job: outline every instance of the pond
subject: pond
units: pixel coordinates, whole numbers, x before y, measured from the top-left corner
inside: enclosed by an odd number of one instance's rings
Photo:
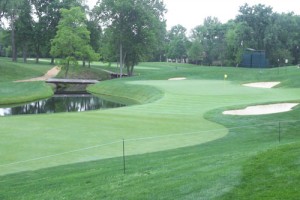
[[[42,100],[37,101],[22,105],[16,106],[7,106],[4,108],[0,108],[0,116],[16,115],[27,114],[36,114],[49,113],[72,112],[80,112],[84,111],[93,110],[113,108],[120,107],[124,106],[124,105],[104,100],[98,97],[94,96],[90,94],[57,94],[52,97],[48,99]]]

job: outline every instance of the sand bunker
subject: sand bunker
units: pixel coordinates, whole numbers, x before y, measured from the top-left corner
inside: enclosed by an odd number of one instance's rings
[[[224,111],[223,114],[228,115],[258,115],[269,114],[285,112],[291,111],[294,107],[298,105],[298,103],[279,103],[277,104],[262,105],[254,106],[250,106],[244,109]]]
[[[55,67],[54,67],[47,72],[44,76],[34,78],[25,80],[19,80],[14,82],[24,82],[39,81],[44,81],[50,78],[53,78],[54,77],[60,72],[61,68],[57,66]]]
[[[264,88],[272,88],[281,83],[279,82],[255,82],[257,83],[253,83],[243,84],[243,86],[251,87]]]
[[[184,77],[176,77],[178,78],[173,78],[167,79],[171,81],[182,80],[186,80],[186,78]]]

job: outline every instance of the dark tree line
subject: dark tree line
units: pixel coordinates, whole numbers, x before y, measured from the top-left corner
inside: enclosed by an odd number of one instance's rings
[[[2,56],[11,56],[13,61],[16,61],[18,57],[23,57],[24,62],[26,62],[28,56],[35,57],[37,62],[39,62],[39,58],[44,57],[51,57],[50,51],[51,49],[51,41],[56,36],[58,24],[61,19],[61,9],[70,9],[73,7],[81,7],[84,12],[88,10],[83,0],[7,0],[0,0],[0,14],[2,25],[6,24],[7,28],[1,28],[0,39],[0,52]],[[89,32],[101,32],[101,30],[94,30],[94,29]],[[87,20],[86,23],[93,23]]]
[[[6,30],[2,29],[0,32],[1,53],[7,56],[11,56],[13,61],[17,61],[18,55],[23,54],[24,63],[28,56],[35,56],[38,63],[40,57],[60,57],[64,58],[68,70],[69,63],[78,59],[92,61],[98,57],[94,52],[102,54],[102,60],[110,62],[119,62],[121,71],[125,67],[128,75],[132,75],[134,67],[138,62],[152,59],[159,56],[162,60],[163,47],[162,42],[165,38],[166,28],[164,16],[165,8],[162,0],[98,0],[97,5],[91,10],[85,5],[85,1],[81,0],[12,0],[8,1],[2,0],[0,4],[1,8],[0,17],[8,22],[9,26]],[[7,40],[11,37],[11,41]]]
[[[206,18],[202,24],[196,27],[188,34],[186,29],[181,25],[174,26],[167,32],[164,16],[166,9],[162,0],[98,0],[96,6],[91,10],[86,6],[84,0],[0,0],[0,17],[1,21],[0,34],[0,55],[5,56],[11,56],[13,61],[22,56],[25,63],[28,56],[35,57],[38,63],[40,57],[54,57],[59,57],[85,60],[90,61],[98,58],[93,52],[100,53],[102,61],[119,62],[122,69],[126,70],[129,75],[133,74],[134,66],[141,61],[163,61],[168,60],[176,62],[189,62],[204,65],[236,66],[241,62],[241,58],[245,49],[265,50],[268,59],[273,66],[282,65],[286,59],[292,64],[298,64],[300,57],[300,16],[293,13],[274,13],[271,7],[259,4],[252,6],[246,4],[240,7],[238,16],[226,23],[222,23],[216,18],[210,16]],[[59,37],[57,33],[63,33],[69,30],[81,30],[84,36],[81,41],[81,51],[76,47],[71,53],[59,51],[63,44],[68,38]],[[80,17],[80,23],[75,23],[71,26],[63,25],[62,18],[62,13],[66,16],[75,6]],[[79,19],[71,17],[74,22]],[[70,47],[73,40],[69,40]]]
[[[300,57],[300,16],[293,13],[274,13],[271,7],[260,4],[252,6],[246,4],[240,7],[238,16],[223,25],[217,18],[211,17],[207,17],[202,25],[195,27],[189,37],[186,36],[186,29],[179,25],[174,27],[168,32],[166,44],[166,53],[167,57],[173,60],[182,60],[182,58],[188,57],[190,62],[205,65],[218,65],[235,66],[239,64],[243,53],[245,49],[265,50],[271,65],[276,66],[284,64],[285,60],[288,59],[290,64],[298,64]]]

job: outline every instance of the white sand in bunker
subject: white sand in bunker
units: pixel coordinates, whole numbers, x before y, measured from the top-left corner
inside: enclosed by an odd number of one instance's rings
[[[260,105],[254,106],[250,106],[244,109],[224,111],[223,114],[228,115],[260,115],[269,114],[286,112],[291,111],[294,107],[298,105],[298,103],[278,103],[278,104]]]
[[[14,82],[24,82],[39,81],[44,81],[50,78],[53,78],[54,77],[60,72],[61,68],[57,66],[55,67],[54,67],[47,72],[44,76],[34,78],[25,80],[19,80]]]
[[[174,77],[176,78],[171,78],[167,80],[173,81],[184,80],[186,80],[186,78],[184,77]]]
[[[253,83],[243,84],[243,86],[251,87],[264,88],[272,88],[281,83],[279,82],[255,82],[257,83]]]

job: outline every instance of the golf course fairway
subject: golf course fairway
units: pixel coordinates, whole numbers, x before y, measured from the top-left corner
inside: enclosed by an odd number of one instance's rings
[[[255,194],[257,199],[263,198],[265,193],[260,189],[267,179],[270,184],[274,178],[268,174],[270,166],[276,165],[273,171],[275,176],[281,173],[280,169],[286,169],[283,164],[288,162],[290,171],[284,171],[289,175],[295,173],[298,165],[292,160],[298,156],[299,142],[299,105],[288,112],[253,116],[234,116],[221,114],[226,110],[243,109],[249,106],[277,103],[300,103],[300,85],[299,81],[300,70],[296,67],[287,67],[283,69],[255,69],[207,67],[179,64],[157,63],[142,63],[136,68],[138,76],[101,82],[88,88],[88,90],[102,97],[122,102],[128,102],[128,106],[112,109],[73,113],[26,115],[0,117],[1,136],[0,145],[0,186],[3,190],[3,198],[17,197],[27,199],[177,199],[243,199],[254,190],[259,191]],[[278,197],[288,198],[293,185],[298,185],[297,179],[282,177],[281,181],[269,192],[270,197],[289,180],[290,190]],[[274,88],[257,88],[244,86],[242,84],[262,81],[277,81],[281,83]],[[122,158],[124,152],[126,156],[126,174]],[[253,182],[248,182],[249,177],[258,177]],[[294,152],[289,155],[289,148]],[[4,85],[11,85],[5,81]]]
[[[122,84],[152,86],[163,92],[163,97],[155,102],[113,109],[80,113],[72,113],[7,117],[1,118],[0,125],[4,131],[1,135],[0,156],[1,175],[26,170],[31,170],[73,163],[122,156],[122,138],[126,143],[126,154],[130,155],[146,153],[200,144],[225,137],[228,132],[227,128],[217,123],[206,120],[203,116],[207,112],[214,109],[242,105],[281,101],[290,101],[300,99],[300,89],[267,89],[249,88],[228,81],[212,80],[192,80],[175,81],[161,80],[126,81]]]

